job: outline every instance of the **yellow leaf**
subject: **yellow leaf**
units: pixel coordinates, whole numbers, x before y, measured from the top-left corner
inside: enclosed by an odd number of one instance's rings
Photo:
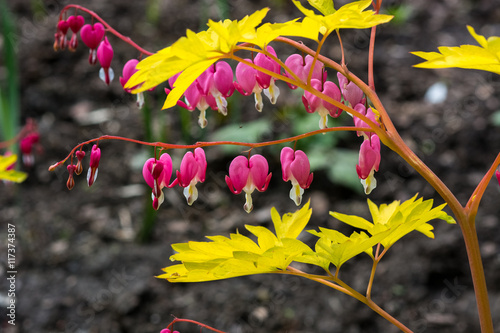
[[[309,4],[315,8],[319,11],[324,15],[329,15],[334,13],[335,11],[334,7],[333,0],[308,0]]]
[[[271,215],[274,225],[278,239],[289,238],[296,239],[308,223],[312,213],[312,209],[309,208],[310,201],[308,201],[302,208],[294,213],[288,213],[284,215],[282,219],[280,217],[275,208],[271,208]]]
[[[231,237],[217,236],[207,237],[211,242],[192,242],[175,244],[171,246],[177,253],[171,256],[171,261],[179,261],[183,263],[164,268],[165,274],[160,275],[159,278],[164,278],[172,282],[195,282],[216,280],[252,274],[271,273],[286,269],[295,258],[300,257],[304,252],[313,252],[307,245],[296,239],[309,220],[311,212],[307,203],[302,209],[292,214],[286,214],[281,218],[275,209],[272,210],[272,217],[277,230],[278,237],[269,230],[261,226],[245,226],[249,231],[257,237],[257,243],[248,237],[237,233],[229,235]]]
[[[125,87],[130,88],[137,86],[132,92],[137,93],[150,89],[179,73],[185,71],[190,73],[180,79],[185,82],[179,82],[177,90],[172,96],[180,97],[183,92],[181,88],[189,86],[189,81],[194,82],[193,73],[198,73],[201,68],[207,68],[212,63],[222,58],[234,48],[237,42],[255,35],[255,30],[270,9],[264,8],[240,20],[218,22],[208,21],[209,30],[196,33],[187,29],[186,36],[180,38],[170,46],[161,50],[139,62],[136,67],[138,71],[129,79]],[[165,105],[173,106],[179,98],[171,97]],[[196,70],[190,68],[196,66]]]
[[[17,155],[12,155],[6,156],[0,155],[0,180],[10,181],[14,182],[19,183],[23,182],[27,177],[26,173],[14,170],[6,170],[17,161]]]
[[[265,49],[266,45],[278,37],[281,36],[297,37],[310,39],[316,41],[318,40],[318,27],[317,23],[312,24],[308,21],[297,22],[297,19],[283,23],[266,23],[256,29],[256,33],[250,38],[241,39],[241,42],[246,42],[254,44],[258,46],[262,49]]]
[[[495,73],[500,74],[500,37],[493,36],[486,39],[484,36],[477,34],[471,26],[467,26],[468,31],[474,38],[480,46],[470,45],[466,45],[447,47],[442,46],[438,48],[439,52],[421,52],[423,51],[411,52],[413,54],[427,60],[413,67],[424,68],[454,68],[475,69],[489,71]]]
[[[322,35],[327,35],[337,29],[353,28],[354,29],[363,29],[372,27],[390,21],[394,17],[390,15],[378,14],[371,10],[364,10],[371,4],[371,0],[362,0],[349,3],[343,6],[336,11],[328,8],[322,3],[325,1],[313,1],[314,5],[310,2],[312,6],[319,10],[324,15],[317,15],[311,10],[307,9],[297,0],[292,0],[296,7],[309,19],[317,22],[320,25],[318,30]]]
[[[216,59],[210,59],[208,60],[204,60],[192,65],[182,72],[176,80],[173,88],[168,95],[162,108],[163,109],[169,108],[175,106],[177,102],[182,96],[189,86],[212,64],[218,60]]]
[[[350,259],[364,252],[371,256],[373,259],[373,246],[377,244],[390,233],[390,229],[373,236],[368,235],[364,232],[354,232],[348,237],[336,230],[320,227],[320,232],[313,231],[309,231],[321,239],[316,243],[316,253],[320,256],[326,259],[331,263],[338,268],[344,263]]]
[[[417,194],[414,197],[402,203],[395,201],[390,204],[383,204],[378,207],[368,199],[368,203],[373,222],[370,222],[360,217],[353,215],[348,215],[332,212],[330,214],[339,220],[354,227],[365,230],[373,236],[384,234],[383,239],[379,242],[386,248],[388,248],[401,238],[412,231],[416,230],[431,238],[434,238],[433,229],[432,225],[428,224],[431,220],[440,219],[450,223],[455,223],[454,219],[441,209],[445,208],[445,204],[432,208],[433,200],[424,200],[421,198],[417,199]]]

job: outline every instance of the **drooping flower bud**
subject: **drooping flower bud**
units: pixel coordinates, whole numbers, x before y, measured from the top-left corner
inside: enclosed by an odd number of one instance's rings
[[[247,213],[250,213],[253,208],[251,193],[256,189],[261,192],[267,190],[272,174],[272,173],[267,174],[269,169],[267,161],[262,155],[256,154],[249,159],[244,156],[237,156],[231,163],[229,169],[229,176],[224,177],[229,188],[234,194],[238,194],[244,191],[245,193],[246,202],[244,208]]]
[[[204,150],[201,148],[195,148],[194,154],[190,151],[185,154],[181,162],[180,169],[177,173],[177,179],[180,186],[184,188],[183,194],[186,198],[188,205],[191,205],[198,197],[198,191],[195,185],[199,182],[204,182],[206,173],[207,163]]]
[[[310,173],[310,165],[308,157],[303,151],[299,150],[295,151],[290,147],[286,147],[281,150],[280,158],[282,169],[283,179],[285,182],[291,180],[292,188],[290,192],[290,197],[298,207],[300,205],[302,198],[305,189],[309,188],[313,178],[313,173]]]
[[[68,22],[65,20],[60,20],[57,25],[57,34],[59,38],[58,47],[58,49],[64,50],[66,47],[68,42],[66,37],[69,26]]]
[[[98,22],[92,25],[87,24],[82,27],[80,31],[80,35],[82,40],[87,47],[89,47],[89,63],[93,65],[97,63],[97,49],[100,43],[104,36],[105,32],[105,27],[100,23]]]
[[[70,190],[74,187],[75,183],[73,175],[76,169],[76,166],[71,164],[67,166],[67,169],[69,174],[68,179],[66,184],[68,189]]]
[[[98,168],[101,156],[101,151],[96,144],[94,144],[91,151],[90,158],[89,167],[87,175],[87,182],[89,187],[93,185],[97,177],[98,172]]]
[[[73,16],[69,16],[67,20],[69,27],[73,33],[69,43],[68,47],[70,51],[75,51],[77,47],[78,43],[78,41],[77,34],[83,26],[84,24],[84,20],[83,16],[79,15],[71,15]]]
[[[110,84],[114,77],[114,73],[111,67],[111,62],[113,58],[114,52],[106,36],[100,44],[97,50],[97,57],[101,65],[101,68],[99,74],[100,79],[108,85]]]
[[[77,164],[75,168],[75,172],[78,176],[79,175],[83,172],[83,168],[82,161],[85,156],[85,152],[82,150],[80,150],[75,153],[75,154],[77,158]]]

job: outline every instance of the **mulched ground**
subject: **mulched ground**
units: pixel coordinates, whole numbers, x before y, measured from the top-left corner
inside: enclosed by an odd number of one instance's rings
[[[69,150],[80,142],[106,133],[144,139],[141,113],[116,81],[108,89],[98,78],[98,69],[87,64],[87,50],[81,46],[75,53],[52,51],[53,35],[58,13],[66,1],[35,2],[20,0],[10,4],[17,17],[23,117],[38,120],[43,148],[26,182],[17,186],[0,186],[0,215],[3,221],[17,225],[16,327],[10,326],[3,316],[1,327],[6,332],[158,332],[175,317],[195,319],[228,332],[395,332],[399,331],[356,300],[305,279],[275,275],[254,276],[199,284],[173,284],[154,278],[170,263],[171,243],[202,239],[204,235],[227,234],[250,224],[270,226],[269,208],[276,206],[281,213],[297,209],[288,197],[289,185],[282,183],[276,150],[262,150],[269,159],[274,176],[268,191],[254,195],[255,210],[249,215],[242,211],[243,197],[230,194],[223,180],[232,156],[217,148],[207,149],[209,169],[206,183],[200,187],[200,198],[191,208],[186,205],[180,189],[165,190],[166,201],[157,214],[151,239],[144,244],[136,241],[151,200],[139,169],[151,152],[136,145],[119,142],[106,142],[101,145],[103,155],[96,184],[89,190],[82,175],[71,193],[66,188],[66,170],[46,171],[49,165],[65,157]],[[378,92],[406,141],[464,203],[500,149],[500,132],[491,117],[500,107],[498,77],[484,73],[451,69],[438,71],[411,68],[418,60],[407,52],[415,50],[433,51],[439,45],[474,43],[464,25],[469,24],[484,36],[500,35],[500,8],[490,1],[446,1],[427,3],[383,2],[388,7],[406,6],[409,15],[399,24],[390,24],[379,29],[375,66]],[[378,268],[373,295],[377,303],[416,332],[478,332],[476,308],[464,246],[459,227],[436,222],[436,240],[411,234],[393,248]],[[198,31],[201,17],[219,18],[215,1],[163,1],[150,12],[144,2],[87,0],[79,3],[100,14],[120,31],[152,51],[164,47],[183,34],[186,27]],[[499,187],[493,181],[484,197],[477,220],[493,314],[500,313],[500,256]],[[311,199],[314,212],[310,227],[325,226],[347,229],[328,215],[328,211],[367,215],[366,198],[351,188],[329,182],[324,170],[315,170],[315,179],[304,200]],[[383,149],[383,161],[377,177],[380,185],[369,198],[378,203],[407,199],[417,193],[441,203],[434,190],[388,149]],[[158,118],[154,132],[165,134],[170,142],[205,139],[227,121],[210,114],[208,131],[199,131],[195,115],[183,110],[159,111],[164,96],[159,88],[149,98],[153,116]],[[283,94],[277,107],[267,103],[261,116],[242,97],[231,103],[239,112],[240,124],[265,116],[277,131],[288,123],[279,116],[295,97],[281,84]],[[256,2],[237,0],[228,5],[231,17],[240,18],[264,6],[272,7],[269,17],[280,22],[300,15],[287,1]],[[346,31],[343,36],[349,68],[364,78],[368,32]],[[361,256],[341,269],[343,279],[362,290],[369,276],[370,260]],[[138,55],[130,47],[111,38],[115,53],[114,66],[117,77],[124,62]],[[442,81],[449,88],[446,101],[435,105],[422,101],[428,87]],[[339,138],[339,147],[355,150],[361,142],[353,135]],[[324,51],[336,58],[340,52],[334,38]],[[200,332],[197,327],[180,325],[175,328],[182,332]],[[0,266],[1,288],[7,287],[5,265]],[[184,132],[179,130],[187,118],[191,123]],[[173,152],[177,164],[184,152]],[[495,315],[496,329],[500,329],[500,318]],[[0,239],[6,239],[4,227]]]

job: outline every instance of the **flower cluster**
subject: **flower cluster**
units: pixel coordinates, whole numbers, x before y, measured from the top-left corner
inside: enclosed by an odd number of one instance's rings
[[[82,41],[89,49],[89,64],[94,65],[99,61],[101,68],[99,72],[99,78],[109,86],[114,77],[114,72],[111,67],[114,51],[105,34],[106,31],[104,25],[98,22],[91,24],[86,24],[82,15],[71,15],[66,20],[60,19],[57,25],[57,30],[55,34],[54,50],[63,50],[67,48],[71,51],[75,51],[78,45],[78,40],[77,36],[79,32]],[[68,43],[67,35],[70,29],[73,33]]]
[[[176,179],[169,185],[173,170],[172,159],[168,153],[163,153],[159,159],[151,158],[146,161],[143,168],[143,177],[152,190],[153,208],[157,210],[164,200],[163,187],[171,188],[178,184],[184,188],[183,192],[189,206],[198,198],[197,183],[204,183],[207,165],[204,149],[196,148],[193,152],[189,151],[184,156],[180,165],[180,170],[176,171]],[[255,190],[262,192],[267,190],[272,175],[269,171],[267,159],[258,153],[250,157],[242,156],[235,157],[229,167],[229,174],[225,180],[231,192],[235,194],[245,193],[246,202],[244,206],[245,211],[249,213],[253,208],[251,193]],[[286,146],[282,151],[281,158],[284,182],[290,180],[293,186],[290,196],[299,206],[305,188],[306,190],[309,186],[312,180],[308,158],[301,150],[296,151]]]
[[[149,159],[144,163],[142,171],[143,177],[146,183],[152,190],[152,206],[156,211],[164,201],[163,187],[172,188],[178,184],[182,189],[188,205],[192,205],[198,199],[198,190],[196,185],[205,181],[207,166],[207,162],[204,150],[200,147],[194,150],[186,152],[176,173],[176,178],[171,182],[174,168],[171,156],[167,153],[162,153],[159,158],[155,157]],[[262,192],[267,190],[272,175],[269,171],[269,166],[265,157],[259,154],[249,157],[241,155],[234,158],[229,167],[229,175],[224,178],[231,192],[235,194],[245,193],[246,202],[244,206],[245,211],[249,213],[253,208],[251,193],[255,190]],[[285,147],[281,153],[282,177],[285,182],[289,180],[293,186],[289,196],[298,206],[301,202],[304,190],[309,188],[314,175],[310,172],[310,164],[307,156],[303,151]],[[89,187],[93,185],[97,179],[99,163],[101,156],[101,149],[95,144],[91,147],[89,166],[87,174],[87,183]],[[67,182],[67,186],[70,190],[75,186],[74,175],[80,175],[83,170],[82,162],[86,154],[82,149],[75,152],[76,164],[70,163],[67,167],[69,175]]]
[[[337,73],[337,83],[329,79],[324,62],[318,54],[292,54],[282,60],[269,42],[283,34],[319,41],[318,34],[325,36],[340,28],[365,28],[389,21],[390,17],[366,10],[371,2],[364,0],[343,7],[336,11],[325,8],[320,9],[323,15],[317,15],[306,9],[297,1],[292,2],[307,16],[302,22],[294,20],[281,24],[263,24],[257,28],[269,9],[263,9],[239,21],[209,22],[207,31],[196,33],[188,30],[186,35],[170,46],[142,60],[132,59],[126,62],[119,80],[125,92],[137,94],[137,104],[140,108],[144,103],[143,92],[155,88],[157,84],[168,80],[169,87],[164,89],[168,97],[163,108],[178,105],[190,111],[199,110],[199,126],[205,128],[208,122],[206,112],[209,108],[224,115],[228,114],[228,99],[235,90],[246,96],[253,94],[257,111],[263,111],[263,92],[273,105],[280,95],[279,80],[284,81],[290,89],[303,88],[302,101],[306,112],[319,114],[319,129],[327,129],[329,117],[337,118],[345,111],[354,118],[354,126],[367,128],[363,135],[365,141],[361,144],[359,163],[355,168],[367,194],[377,185],[373,173],[378,170],[380,162],[380,140],[373,131],[374,125],[378,124],[373,110],[368,106],[362,90],[341,73]],[[81,16],[74,15],[58,22],[55,45],[55,49],[64,49],[68,44],[66,35],[70,28],[73,33],[70,43],[72,50],[77,46],[76,36],[78,31],[83,42],[89,49],[89,64],[101,64],[100,77],[108,86],[115,76],[111,67],[113,50],[106,35],[107,31],[121,37],[100,19],[96,23],[86,24]],[[246,211],[252,210],[251,193],[256,189],[261,192],[267,188],[267,176],[258,178],[256,171],[252,171],[252,158],[258,165],[259,154],[245,160],[238,159],[230,170],[228,185],[234,193],[246,192]],[[148,180],[153,192],[154,207],[158,208],[163,200],[160,188],[173,186],[158,177],[172,167],[158,171],[159,165],[163,165],[161,159],[150,161],[147,168]],[[180,181],[185,172],[179,171],[175,183],[183,187],[189,205],[197,199],[197,191],[190,181],[203,182],[204,177],[190,175],[186,180]],[[304,188],[310,183],[308,176],[291,176],[287,174],[283,179],[292,181],[291,198],[298,204]],[[234,55],[236,51],[251,51],[251,58],[241,58]],[[296,158],[300,162],[305,154],[297,152],[291,155],[287,153],[284,158]],[[248,176],[234,174],[235,168],[242,170],[246,168]],[[225,59],[232,59],[238,62],[234,69]],[[97,172],[89,174],[89,185]],[[365,123],[367,117],[372,123]],[[196,158],[190,155],[186,160]]]
[[[101,151],[97,144],[94,144],[91,149],[90,155],[89,168],[87,174],[87,183],[89,187],[93,185],[97,179],[98,171],[99,164],[101,156]],[[83,172],[83,167],[82,162],[86,154],[83,150],[79,150],[75,152],[75,156],[77,160],[77,164],[70,163],[67,168],[69,175],[67,182],[67,186],[70,191],[75,185],[74,174],[79,175]]]

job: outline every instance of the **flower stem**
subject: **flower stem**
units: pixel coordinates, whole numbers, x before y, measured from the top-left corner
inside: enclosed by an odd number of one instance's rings
[[[82,6],[78,5],[71,4],[66,6],[61,10],[59,18],[61,21],[63,18],[63,14],[72,8],[88,13],[92,17],[104,25],[108,31],[117,37],[133,47],[143,54],[148,56],[153,54],[153,53],[144,49],[134,42],[133,42],[131,38],[123,35],[110,26],[107,22],[94,12]]]
[[[190,145],[172,144],[160,142],[148,142],[119,136],[105,135],[83,142],[74,147],[67,156],[66,158],[50,166],[48,170],[51,171],[64,164],[68,159],[72,157],[76,150],[81,149],[81,147],[103,140],[117,140],[130,142],[147,146],[157,147],[165,149],[194,149],[199,147],[203,147],[225,145],[243,146],[244,147],[255,148],[291,142],[306,138],[311,136],[329,132],[344,131],[370,131],[370,129],[348,126],[340,126],[342,127],[337,127],[321,129],[283,139],[254,143],[231,141],[198,142]]]

